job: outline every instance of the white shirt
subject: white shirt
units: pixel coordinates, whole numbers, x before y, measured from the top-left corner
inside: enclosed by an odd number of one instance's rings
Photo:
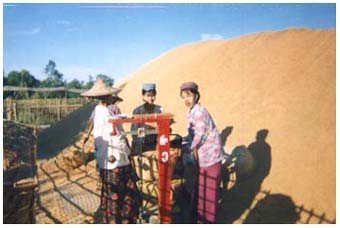
[[[102,169],[112,169],[130,164],[128,157],[130,150],[126,142],[125,137],[121,134],[122,130],[121,126],[116,127],[117,133],[115,136],[111,135],[112,131],[112,125],[109,121],[109,118],[114,116],[109,110],[106,106],[100,105],[95,106],[93,122],[94,120],[93,135],[95,140],[96,156],[98,166]],[[115,157],[116,161],[112,163],[109,162],[109,158],[112,154]]]

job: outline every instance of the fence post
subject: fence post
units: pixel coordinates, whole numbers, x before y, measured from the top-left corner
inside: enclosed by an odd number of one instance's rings
[[[13,103],[13,108],[14,120],[16,123],[17,119],[17,106],[16,108],[17,104],[15,99]]]
[[[58,121],[60,121],[61,117],[61,99],[58,99]]]
[[[42,123],[48,119],[53,119],[52,123],[53,122],[59,121],[67,114],[74,111],[82,106],[87,103],[86,99],[82,99],[76,98],[70,100],[65,98],[57,99],[53,99],[53,103],[51,103],[51,99],[23,100],[16,100],[12,98],[6,98],[4,101],[3,114],[6,119],[18,122],[27,122],[38,125]]]
[[[5,101],[4,103],[5,105],[3,106],[7,107],[5,109],[6,119],[11,120],[12,110],[12,105],[11,98],[7,98],[3,101]]]
[[[39,115],[40,115],[39,110],[40,109],[36,108],[36,115],[34,116],[36,116],[35,120],[35,124],[38,125],[40,120]]]
[[[67,90],[65,90],[65,94],[64,105],[64,114],[65,116],[65,112],[67,116],[69,109],[68,105]]]

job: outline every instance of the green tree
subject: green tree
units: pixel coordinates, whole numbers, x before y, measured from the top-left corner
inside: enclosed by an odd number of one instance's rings
[[[63,80],[63,74],[59,72],[56,68],[56,64],[53,60],[49,60],[48,64],[45,66],[44,70],[45,74],[46,72],[47,78],[42,81],[41,84],[42,87],[60,87],[65,85],[65,83]]]
[[[5,71],[3,71],[3,86],[4,86],[8,85],[8,81],[6,75],[5,76]],[[7,92],[3,91],[3,99],[7,98],[10,94],[10,92],[6,91]]]
[[[99,78],[103,80],[105,84],[109,86],[113,86],[114,84],[114,79],[108,76],[103,74],[98,74],[96,78]]]
[[[11,71],[8,75],[6,80],[6,84],[8,85],[22,87],[38,87],[40,83],[40,81],[30,74],[30,72],[26,70],[22,70],[21,72],[15,71]],[[11,92],[5,95],[10,96],[10,95],[14,96],[19,99],[22,98],[27,98],[32,95],[33,92],[30,92],[25,91],[21,92]]]
[[[89,74],[88,81],[83,87],[83,89],[89,89],[93,86],[94,82],[93,77],[90,75]]]
[[[54,87],[61,87],[65,86],[66,82],[64,81],[63,80],[63,74],[59,72],[56,68],[56,64],[53,60],[49,60],[48,64],[45,66],[44,71],[47,75],[47,78],[41,81],[40,86],[41,87],[49,87],[47,88]],[[52,98],[63,97],[64,94],[60,92],[49,92],[47,96],[48,98]]]
[[[59,72],[56,68],[56,64],[53,60],[49,60],[48,64],[45,66],[44,71],[47,75],[49,77],[56,82],[59,82],[61,85],[63,81],[63,74]]]
[[[3,85],[7,85],[7,79],[4,68],[3,70]]]
[[[3,76],[3,84],[4,86],[7,85],[7,77]]]
[[[70,82],[66,84],[68,85],[65,87],[69,88],[78,89],[82,89],[83,85],[82,86],[82,82],[78,81],[80,80],[74,79]]]
[[[80,80],[75,79],[74,78],[71,82],[67,83],[66,87],[69,89],[82,89],[84,87],[83,82],[78,81]],[[79,94],[75,93],[68,93],[68,97],[70,98],[79,97]]]
[[[12,71],[8,74],[7,79],[7,81],[8,85],[15,86],[21,86],[21,79],[20,72],[16,71]]]

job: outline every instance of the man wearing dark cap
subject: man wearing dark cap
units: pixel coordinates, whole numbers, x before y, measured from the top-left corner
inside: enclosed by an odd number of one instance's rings
[[[152,83],[144,83],[142,89],[142,98],[144,103],[133,110],[133,115],[142,114],[147,114],[162,113],[162,107],[158,105],[154,104],[156,97],[157,92],[156,91],[156,84]],[[157,141],[157,134],[150,134],[152,135],[147,135],[143,138],[139,138],[135,135],[133,135],[132,144],[133,153],[138,154],[139,147],[143,151],[154,150],[156,149]],[[145,128],[145,130],[150,130],[156,128],[152,124],[136,123],[131,124],[131,131],[135,131],[139,128]]]

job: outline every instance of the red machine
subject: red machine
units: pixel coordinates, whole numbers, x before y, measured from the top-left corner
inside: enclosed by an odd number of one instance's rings
[[[171,182],[171,175],[170,152],[170,121],[173,115],[168,113],[164,113],[160,114],[156,114],[136,115],[130,118],[110,119],[109,122],[112,123],[113,129],[113,135],[117,134],[115,124],[132,123],[157,123],[158,143],[157,147],[158,151],[158,156],[159,178],[158,182],[159,192],[158,197],[159,213],[160,223],[171,223],[171,200],[170,196]]]

